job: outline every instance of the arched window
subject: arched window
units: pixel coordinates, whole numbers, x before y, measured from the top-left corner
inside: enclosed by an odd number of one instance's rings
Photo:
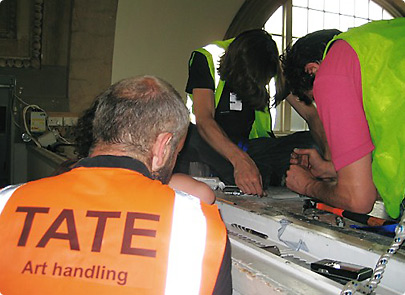
[[[245,30],[255,28],[262,26],[266,30],[271,33],[278,46],[280,53],[285,49],[286,45],[307,34],[317,30],[334,28],[345,31],[351,27],[356,27],[373,20],[390,19],[394,17],[401,17],[405,15],[405,2],[401,0],[294,0],[275,1],[260,0],[251,0],[245,2],[235,17],[225,36],[227,38],[234,36]],[[287,102],[282,102],[272,113],[274,132],[283,134],[307,129],[306,123],[291,107]],[[270,93],[274,89],[273,85],[270,85]]]

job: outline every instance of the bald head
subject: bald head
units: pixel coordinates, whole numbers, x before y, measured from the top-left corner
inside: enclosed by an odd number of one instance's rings
[[[119,145],[127,152],[143,157],[147,156],[154,142],[159,134],[167,132],[174,135],[170,143],[174,146],[178,145],[181,138],[186,134],[189,121],[188,112],[178,92],[168,83],[156,77],[150,76],[140,76],[119,81],[111,86],[97,98],[98,102],[98,106],[96,110],[93,125],[93,132],[96,145],[105,145],[110,146]]]
[[[111,86],[112,94],[117,97],[125,99],[139,99],[152,100],[160,95],[165,92],[172,92],[177,96],[178,96],[177,92],[173,89],[171,85],[164,81],[152,76],[140,76],[123,80]]]

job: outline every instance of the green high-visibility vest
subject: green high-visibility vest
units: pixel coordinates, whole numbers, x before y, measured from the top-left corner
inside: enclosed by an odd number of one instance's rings
[[[225,81],[221,80],[217,72],[219,65],[220,58],[228,47],[230,43],[234,40],[234,38],[222,41],[216,41],[202,48],[194,50],[201,53],[205,56],[208,63],[211,75],[215,85],[215,109],[218,105],[224,88]],[[271,129],[271,118],[268,107],[266,107],[265,111],[255,111],[255,120],[253,124],[249,135],[249,139],[257,138],[262,137],[269,137],[272,132]],[[187,96],[192,100],[192,94]],[[190,66],[193,60],[190,60]]]
[[[400,206],[405,194],[405,18],[395,18],[397,19],[371,22],[338,35],[328,44],[325,53],[332,42],[338,39],[342,39],[349,43],[356,53],[360,62],[363,100],[363,104],[370,131],[371,136],[375,149],[372,155],[372,173],[374,183],[384,202],[387,213],[393,218],[399,217],[400,211]]]

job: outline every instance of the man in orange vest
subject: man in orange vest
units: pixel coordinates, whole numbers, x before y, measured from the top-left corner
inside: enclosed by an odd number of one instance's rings
[[[95,143],[90,156],[79,161],[72,170],[63,174],[20,185],[10,186],[0,191],[0,293],[4,295],[24,294],[231,294],[230,252],[226,229],[216,206],[206,204],[186,193],[172,189],[167,185],[178,153],[183,145],[188,125],[188,113],[178,93],[167,83],[155,77],[144,76],[123,80],[113,85],[98,97],[98,103],[93,124]]]

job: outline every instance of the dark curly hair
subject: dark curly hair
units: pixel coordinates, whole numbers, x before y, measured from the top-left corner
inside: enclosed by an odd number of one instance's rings
[[[226,82],[231,91],[235,93],[239,99],[246,103],[256,110],[264,110],[269,104],[270,96],[266,87],[269,82],[273,77],[277,76],[277,90],[276,97],[279,92],[278,90],[283,88],[281,84],[282,82],[281,68],[277,46],[269,33],[261,29],[254,29],[242,33],[235,38],[221,58],[218,72],[222,80]]]
[[[98,99],[96,99],[89,108],[85,110],[79,118],[77,124],[74,129],[74,134],[76,146],[75,151],[76,154],[79,159],[87,157],[94,142],[93,130],[93,121],[94,117],[98,104]]]
[[[307,104],[311,104],[313,100],[306,95],[307,91],[312,90],[315,76],[306,72],[305,69],[305,65],[311,62],[319,62],[321,61],[327,44],[334,36],[342,32],[334,28],[327,30],[322,30],[311,33],[297,40],[293,46],[289,45],[281,57],[283,71],[286,82],[286,88],[290,90],[292,94],[296,95],[299,99]]]
[[[84,111],[78,119],[78,123],[73,127],[73,134],[75,142],[75,152],[76,158],[67,160],[60,165],[51,175],[58,175],[71,170],[74,165],[79,160],[88,156],[94,141],[93,132],[92,130],[93,126],[93,121],[96,109],[97,109],[98,101],[97,98],[90,107]]]

